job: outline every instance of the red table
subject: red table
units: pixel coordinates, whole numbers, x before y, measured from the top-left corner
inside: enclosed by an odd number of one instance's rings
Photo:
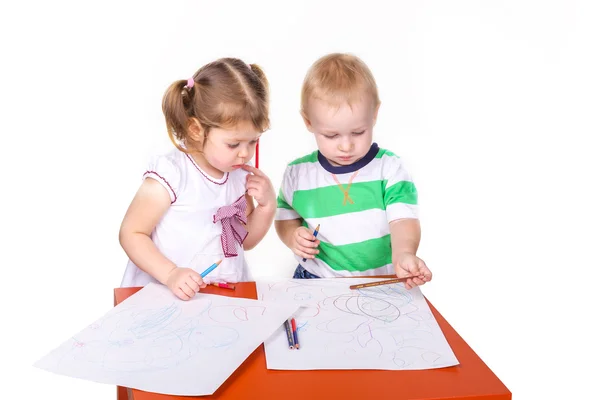
[[[427,302],[461,365],[441,369],[402,371],[378,370],[330,370],[296,371],[267,370],[264,345],[259,346],[219,388],[212,396],[200,396],[196,397],[164,395],[136,390],[131,391],[134,400],[246,399],[306,400],[319,399],[405,399],[418,400],[422,399],[435,400],[447,399],[458,400],[510,400],[512,394],[432,305]],[[257,299],[255,282],[236,283],[236,291],[209,286],[201,291],[206,293]],[[119,288],[114,290],[116,305],[142,288]],[[119,400],[127,399],[127,390],[119,386],[118,393]]]

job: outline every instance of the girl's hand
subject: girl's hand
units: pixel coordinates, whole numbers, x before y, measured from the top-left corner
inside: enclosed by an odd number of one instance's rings
[[[405,287],[408,289],[424,284],[432,279],[432,273],[426,265],[425,262],[412,253],[401,253],[394,264],[396,276],[400,278],[410,277],[405,281]]]
[[[194,297],[197,292],[202,288],[206,287],[206,283],[202,279],[200,275],[195,271],[189,268],[183,268],[177,267],[171,270],[167,278],[166,286],[179,298],[183,300],[188,300]]]
[[[248,194],[254,198],[258,204],[258,206],[275,209],[276,207],[276,201],[275,192],[269,179],[261,170],[245,164],[241,167],[252,174],[247,175],[246,189]]]
[[[291,250],[297,255],[303,258],[310,259],[314,259],[315,255],[319,253],[319,251],[316,247],[319,245],[320,241],[313,236],[313,232],[304,226],[300,226],[294,230],[292,240],[291,246]]]

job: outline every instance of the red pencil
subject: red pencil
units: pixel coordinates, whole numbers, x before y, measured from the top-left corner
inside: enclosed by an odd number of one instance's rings
[[[298,341],[296,323],[294,317],[293,319],[292,317],[291,322],[293,337],[296,349],[299,349],[299,343]]]
[[[214,282],[216,283],[211,283],[211,285],[216,286],[222,288],[230,289],[235,290],[235,286],[227,283]]]

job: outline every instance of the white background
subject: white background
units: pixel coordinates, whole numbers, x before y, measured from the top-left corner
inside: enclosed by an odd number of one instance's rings
[[[104,1],[92,2],[3,2],[0,12],[1,54],[0,156],[1,192],[1,329],[2,399],[20,389],[24,398],[114,399],[115,387],[55,375],[30,367],[36,360],[105,313],[112,305],[112,289],[119,285],[127,259],[118,242],[119,224],[138,186],[149,155],[171,149],[161,112],[162,93],[173,80],[189,78],[201,65],[222,56],[235,56],[263,66],[272,86],[272,129],[262,137],[261,165],[278,189],[285,163],[316,148],[298,113],[301,83],[308,66],[319,57],[331,51],[353,52],[371,67],[380,88],[382,102],[375,141],[403,157],[419,189],[423,232],[420,254],[434,272],[434,280],[422,288],[425,295],[513,393],[515,399],[597,399],[598,330],[589,324],[598,318],[597,282],[599,233],[598,156],[600,89],[600,6],[594,1],[374,1],[227,1]],[[272,229],[263,242],[247,256],[255,276],[290,276],[294,262]]]

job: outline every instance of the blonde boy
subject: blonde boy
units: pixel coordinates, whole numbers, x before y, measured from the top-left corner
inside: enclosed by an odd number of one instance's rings
[[[417,192],[409,175],[396,155],[377,146],[372,139],[380,103],[376,83],[368,67],[356,56],[336,53],[324,56],[315,62],[308,71],[303,84],[301,113],[307,129],[315,135],[318,150],[289,164],[285,172],[278,198],[278,207],[275,225],[279,237],[295,254],[300,262],[294,274],[294,278],[307,278],[380,275],[394,274],[399,277],[410,277],[405,284],[408,289],[431,280],[432,274],[424,262],[416,254],[421,234],[417,211]],[[312,233],[318,224],[320,228],[317,240]]]

